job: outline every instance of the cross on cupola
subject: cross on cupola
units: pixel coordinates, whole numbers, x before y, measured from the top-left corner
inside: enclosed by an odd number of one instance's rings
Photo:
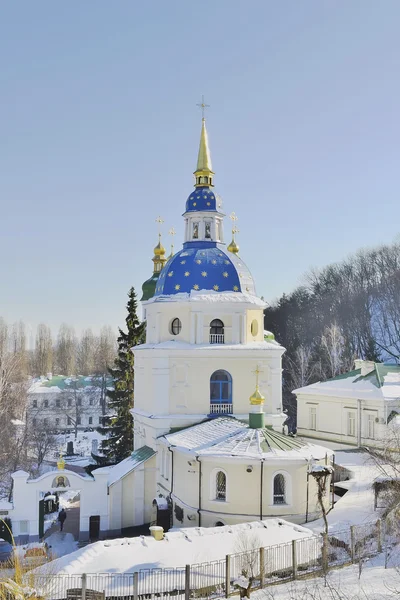
[[[205,111],[210,105],[206,104],[204,100],[204,96],[202,96],[202,102],[196,105],[202,109],[202,125],[200,142],[196,172],[194,172],[195,178],[195,187],[213,187],[213,179],[214,173],[212,170],[211,158],[208,141],[208,137],[205,119]]]

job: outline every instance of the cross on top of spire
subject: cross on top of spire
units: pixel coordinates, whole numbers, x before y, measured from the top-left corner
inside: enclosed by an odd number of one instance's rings
[[[259,365],[257,363],[256,369],[252,372],[255,374],[256,378],[256,387],[258,390],[259,384],[259,374],[263,372],[259,369]]]
[[[158,223],[158,230],[159,239],[161,236],[161,226],[164,222],[164,219],[160,216],[158,216],[155,220],[156,223]]]
[[[211,106],[205,103],[204,95],[202,95],[202,99],[201,103],[198,103],[197,105],[202,111],[202,118],[204,121],[205,117],[205,110]]]

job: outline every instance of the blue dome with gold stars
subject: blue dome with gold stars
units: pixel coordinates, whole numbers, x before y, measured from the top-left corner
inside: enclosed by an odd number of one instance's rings
[[[184,292],[189,293],[193,290],[203,290],[221,292],[242,292],[255,295],[255,288],[253,279],[247,267],[239,257],[227,251],[225,247],[219,244],[213,247],[206,247],[200,243],[197,245],[191,244],[189,248],[184,248],[169,259],[162,271],[158,280],[154,296],[178,294]]]
[[[186,202],[186,212],[209,211],[218,211],[222,206],[222,202],[220,197],[208,186],[195,188],[188,198]]]

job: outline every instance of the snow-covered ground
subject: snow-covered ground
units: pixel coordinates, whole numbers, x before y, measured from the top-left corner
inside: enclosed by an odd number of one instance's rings
[[[101,442],[105,437],[96,431],[89,432],[78,431],[76,440],[74,432],[66,434],[58,434],[56,444],[61,451],[67,464],[84,467],[95,462],[91,457],[92,452],[99,453]],[[67,449],[67,442],[73,442],[74,452],[74,456],[65,456]],[[54,459],[57,460],[59,454],[55,452]]]
[[[400,562],[399,547],[397,547],[388,562],[388,568],[385,569],[385,554],[383,553],[363,563],[360,576],[359,564],[356,565],[329,571],[326,580],[322,577],[295,581],[266,588],[252,593],[251,600],[385,600],[398,598],[400,593],[400,577],[399,568]]]

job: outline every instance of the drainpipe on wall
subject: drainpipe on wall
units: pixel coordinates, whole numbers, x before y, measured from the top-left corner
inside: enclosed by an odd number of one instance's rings
[[[201,462],[198,456],[196,456],[196,460],[199,464],[199,474],[198,495],[198,511],[197,509],[198,515],[198,526],[201,527],[201,493],[202,477],[202,473]]]
[[[310,466],[308,463],[307,470],[306,489],[306,510],[305,521],[307,524],[308,520],[309,502],[309,472]]]
[[[361,403],[362,403],[361,399],[357,399],[357,410],[358,414],[357,433],[357,441],[358,447],[361,447],[361,443],[362,437],[361,438],[362,428],[362,416]]]
[[[261,459],[261,463],[260,480],[260,519],[262,522],[263,518],[263,475],[264,459]]]
[[[174,454],[171,448],[171,446],[168,446],[168,449],[171,453],[171,486],[170,495],[172,501],[173,488],[174,480]]]

